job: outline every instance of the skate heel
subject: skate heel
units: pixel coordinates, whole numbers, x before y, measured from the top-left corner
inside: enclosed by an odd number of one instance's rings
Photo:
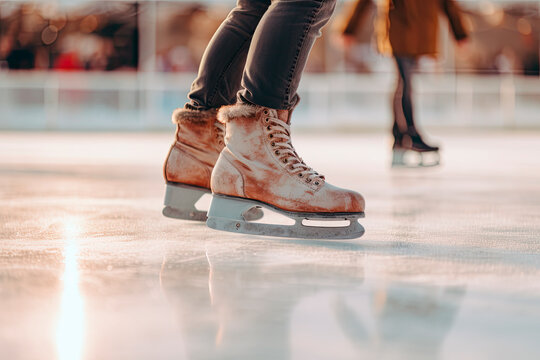
[[[205,221],[207,217],[206,211],[199,210],[195,207],[195,203],[204,195],[210,193],[210,190],[194,186],[182,184],[175,184],[169,183],[166,187],[166,191],[164,203],[165,206],[162,211],[163,215],[167,217],[188,220]]]

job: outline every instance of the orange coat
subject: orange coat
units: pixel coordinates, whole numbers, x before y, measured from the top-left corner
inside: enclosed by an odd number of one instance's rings
[[[375,6],[377,7],[377,15],[375,23],[375,30],[377,37],[378,48],[383,53],[403,56],[437,55],[438,49],[439,13],[443,12],[447,17],[456,40],[467,38],[467,32],[463,24],[460,14],[461,10],[454,0],[375,0],[377,4],[372,0],[358,0],[348,20],[343,33],[353,35],[363,26],[368,16],[369,11]]]

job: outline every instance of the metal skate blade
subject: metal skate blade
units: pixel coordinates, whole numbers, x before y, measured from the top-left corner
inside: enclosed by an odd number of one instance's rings
[[[258,223],[220,218],[209,217],[206,223],[210,228],[218,230],[247,234],[277,237],[313,239],[353,239],[361,237],[365,233],[365,229],[356,221],[351,221],[350,225],[346,227],[326,227],[306,226],[300,223],[293,225],[281,225]]]
[[[365,229],[359,224],[358,219],[364,217],[364,213],[345,214],[317,213],[297,213],[280,210],[264,203],[256,201],[214,194],[208,217],[207,224],[210,228],[224,231],[247,234],[278,237],[313,239],[354,239],[364,235]],[[245,208],[251,208],[257,206],[286,217],[293,221],[293,225],[281,224],[271,224],[260,222],[247,221],[241,216]],[[321,222],[329,223],[338,221],[338,226],[333,225],[319,226]],[[265,214],[265,219],[273,217]]]

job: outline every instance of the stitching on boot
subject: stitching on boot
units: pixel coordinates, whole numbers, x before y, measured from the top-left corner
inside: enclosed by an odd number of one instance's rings
[[[226,123],[231,120],[236,118],[249,117],[254,116],[261,107],[256,105],[240,104],[225,106],[220,109],[217,115],[218,120],[222,123]]]
[[[203,111],[187,109],[183,108],[179,108],[173,111],[172,118],[172,123],[176,124],[185,123],[204,124],[211,120],[215,120],[217,113],[217,109],[212,109]]]
[[[221,155],[223,157],[223,161],[227,162],[229,166],[229,170],[232,170],[237,177],[236,181],[229,184],[233,187],[236,194],[233,194],[233,196],[237,196],[246,197],[245,188],[245,179],[243,174],[239,171],[235,165],[235,156],[231,153],[229,149],[225,148]],[[214,167],[213,175],[215,170],[216,176],[220,176],[219,171],[224,171],[223,167]]]

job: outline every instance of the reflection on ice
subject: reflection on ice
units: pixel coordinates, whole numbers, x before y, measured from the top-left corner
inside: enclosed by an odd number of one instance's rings
[[[383,281],[384,277],[378,277],[376,282],[364,281],[365,260],[357,254],[340,257],[340,266],[325,264],[323,259],[308,253],[284,261],[283,254],[261,253],[251,254],[233,261],[221,252],[214,253],[206,246],[199,253],[189,254],[188,259],[174,260],[175,254],[164,261],[160,274],[163,293],[177,315],[177,322],[181,330],[183,343],[186,347],[187,359],[255,358],[260,359],[310,359],[401,358],[402,353],[416,359],[433,359],[440,355],[442,345],[454,326],[455,320],[467,291],[466,285],[437,285],[396,281]],[[282,260],[276,262],[276,255]]]
[[[79,275],[77,258],[79,249],[78,243],[79,225],[76,219],[66,219],[64,222],[64,237],[65,241],[64,254],[65,267],[63,278],[63,289],[60,312],[56,335],[56,345],[59,360],[77,360],[82,359],[82,352],[84,333],[84,310],[83,301],[79,287]]]
[[[451,330],[466,292],[466,286],[448,286],[416,285],[412,283],[392,283],[373,289],[363,309],[358,303],[341,298],[336,307],[336,311],[338,322],[342,330],[355,346],[357,354],[368,356],[376,354],[375,358],[400,358],[403,353],[414,359],[434,359],[439,357],[440,348]]]

